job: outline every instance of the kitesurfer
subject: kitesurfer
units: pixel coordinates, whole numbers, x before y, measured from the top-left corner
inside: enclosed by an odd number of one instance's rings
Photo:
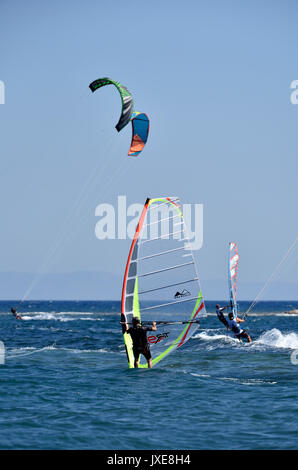
[[[216,306],[216,313],[219,320],[220,321],[225,325],[227,329],[229,329],[229,325],[227,320],[224,315],[223,312],[227,307],[220,307],[220,306],[218,303]]]
[[[22,319],[20,315],[17,314],[17,310],[13,307],[11,307],[11,312],[15,317],[17,320],[21,320]]]
[[[228,319],[229,317],[228,323],[230,328],[238,339],[244,338],[248,340],[249,343],[253,342],[252,341],[251,337],[250,337],[246,331],[246,330],[241,329],[239,323],[241,323],[245,321],[244,319],[240,319],[239,317],[237,317],[234,318],[234,316],[232,312],[228,314]]]
[[[147,338],[147,331],[156,331],[156,322],[152,322],[152,327],[144,327],[140,325],[140,321],[138,317],[133,317],[132,322],[132,327],[129,328],[127,323],[125,323],[126,331],[131,335],[133,343],[133,352],[135,360],[134,363],[134,367],[138,368],[139,364],[139,360],[140,354],[143,354],[146,359],[148,363],[148,368],[152,368],[152,361],[150,349],[149,344]]]

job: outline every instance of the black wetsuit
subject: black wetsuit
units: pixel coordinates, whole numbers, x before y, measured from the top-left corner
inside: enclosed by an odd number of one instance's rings
[[[136,362],[139,358],[139,354],[143,354],[147,360],[151,359],[151,356],[149,344],[147,338],[147,331],[153,331],[153,327],[144,327],[139,326],[135,327],[130,327],[127,331],[131,336],[132,337],[133,345],[133,351]]]
[[[227,328],[229,327],[228,322],[223,313],[224,308],[217,308],[216,311],[218,318]]]
[[[20,315],[17,314],[17,310],[12,307],[11,308],[11,312],[15,317],[17,320],[21,320],[22,319]]]

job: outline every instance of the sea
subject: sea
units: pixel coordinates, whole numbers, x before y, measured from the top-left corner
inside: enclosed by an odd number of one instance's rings
[[[199,450],[298,449],[298,302],[259,302],[246,318],[245,327],[253,339],[252,343],[241,342],[225,331],[215,314],[215,302],[206,302],[208,316],[201,321],[200,329],[183,347],[169,355],[152,369],[128,369],[120,325],[120,301],[25,301],[19,309],[23,320],[16,320],[9,311],[18,301],[12,300],[0,302],[0,450],[69,450],[73,449],[118,450],[194,449]],[[239,302],[240,311],[247,311],[250,302]]]

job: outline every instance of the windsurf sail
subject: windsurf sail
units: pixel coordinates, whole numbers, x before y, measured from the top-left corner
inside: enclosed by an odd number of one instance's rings
[[[238,248],[236,244],[230,241],[229,246],[229,270],[228,272],[229,286],[230,306],[233,313],[234,317],[236,317],[238,312],[237,301],[237,279],[238,271],[239,257]]]
[[[162,197],[160,198],[147,198],[139,220],[129,253],[124,276],[121,306],[121,317],[122,329],[129,367],[134,368],[134,359],[131,335],[127,333],[123,322],[127,322],[131,327],[132,317],[138,317],[142,323],[147,325],[153,321],[157,321],[157,331],[148,332],[147,336],[151,352],[153,366],[163,359],[170,353],[181,347],[195,332],[199,326],[199,319],[206,316],[206,312],[194,258],[184,220],[180,202],[178,198]],[[141,355],[138,367],[147,367],[146,361]]]

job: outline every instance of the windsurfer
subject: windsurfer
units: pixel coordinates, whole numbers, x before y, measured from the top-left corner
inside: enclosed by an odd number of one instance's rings
[[[241,338],[243,338],[247,339],[250,344],[252,341],[251,337],[250,337],[246,331],[246,330],[241,329],[240,325],[238,324],[244,322],[245,320],[238,317],[234,318],[234,317],[233,313],[229,313],[228,316],[229,318],[228,323],[230,328],[238,339],[241,340]]]
[[[225,325],[227,329],[229,329],[229,325],[227,320],[224,315],[223,312],[227,307],[220,307],[220,306],[218,303],[216,306],[216,313],[219,320],[220,321]]]
[[[134,367],[138,368],[139,364],[139,360],[140,354],[143,354],[146,359],[148,363],[148,368],[152,368],[152,361],[150,349],[149,344],[147,338],[147,331],[156,331],[156,322],[152,322],[152,327],[144,327],[140,325],[140,321],[138,317],[133,317],[132,322],[132,327],[129,328],[127,323],[125,323],[126,332],[130,334],[132,338],[133,344],[133,352],[135,360],[134,363]]]
[[[20,315],[18,315],[17,310],[13,307],[11,307],[11,312],[15,317],[17,320],[21,320],[22,319]]]

